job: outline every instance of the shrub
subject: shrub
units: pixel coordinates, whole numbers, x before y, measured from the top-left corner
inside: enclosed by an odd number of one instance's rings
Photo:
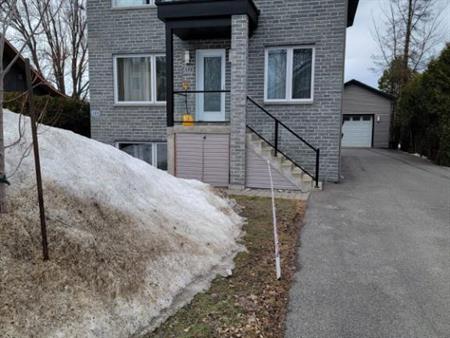
[[[439,164],[450,166],[450,44],[448,44],[438,59],[431,62],[423,76],[423,90],[426,100],[426,109],[433,118],[434,127],[438,136],[436,155],[433,159]]]
[[[413,152],[417,152],[429,158],[439,164],[446,165],[450,165],[450,45],[447,46],[438,59],[434,60],[429,64],[427,69],[422,75],[418,75],[412,80],[402,90],[398,102],[396,119],[395,124],[400,131],[400,140],[403,150]]]
[[[33,96],[33,106],[35,111],[39,114],[44,111],[41,122],[45,124],[72,131],[84,136],[90,137],[90,108],[87,102],[67,97]],[[24,108],[26,97],[21,93],[5,93],[4,107],[14,112],[27,114]]]

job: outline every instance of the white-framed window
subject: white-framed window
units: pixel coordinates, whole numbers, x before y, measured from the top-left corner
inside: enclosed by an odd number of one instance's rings
[[[155,0],[112,0],[112,6],[113,8],[130,7],[135,7],[154,6],[155,4]]]
[[[312,103],[314,94],[314,75],[315,53],[314,47],[308,47],[303,46],[299,47],[276,47],[265,49],[265,102],[272,103]]]
[[[117,142],[116,147],[132,156],[142,160],[158,168],[159,169],[167,171],[167,142],[126,142]]]
[[[166,98],[166,59],[164,55],[160,54],[135,54],[131,55],[120,55],[114,56],[114,88],[115,104],[133,105],[152,104],[165,104]]]

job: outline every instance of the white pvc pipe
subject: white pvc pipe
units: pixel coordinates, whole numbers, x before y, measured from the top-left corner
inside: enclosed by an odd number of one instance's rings
[[[271,162],[267,161],[270,180],[271,191],[272,201],[273,226],[274,235],[275,257],[276,274],[277,280],[281,279],[281,264],[280,257],[279,240],[277,226],[276,208],[274,191],[272,173],[270,163]]]

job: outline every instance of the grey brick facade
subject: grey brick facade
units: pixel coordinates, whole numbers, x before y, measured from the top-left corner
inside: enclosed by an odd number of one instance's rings
[[[132,9],[112,9],[111,0],[88,0],[87,5],[89,36],[89,48],[90,58],[89,66],[91,111],[98,113],[99,117],[91,117],[91,134],[94,139],[111,144],[118,141],[166,141],[166,114],[164,105],[144,105],[128,106],[114,105],[113,56],[124,54],[159,53],[165,53],[164,26],[157,17],[155,7]]]
[[[247,15],[236,15],[232,17],[232,46],[231,89],[231,118],[230,125],[231,129],[230,142],[230,183],[234,186],[245,186],[246,137],[246,111],[247,91],[248,87],[247,78],[248,69],[249,21]]]
[[[315,47],[314,102],[309,104],[264,104],[265,108],[321,150],[321,175],[324,180],[339,181],[341,120],[347,5],[347,0],[254,0],[260,12],[258,27],[248,41],[248,51],[245,50],[246,40],[242,36],[246,26],[244,17],[233,17],[233,40],[183,41],[175,37],[174,49],[175,59],[175,89],[180,89],[183,79],[195,85],[195,50],[199,48],[227,48],[226,87],[231,90],[231,101],[226,103],[230,108],[232,122],[230,171],[232,184],[242,184],[245,180],[245,113],[242,99],[247,92],[260,103],[264,102],[265,51],[266,47],[307,45]],[[165,53],[164,25],[157,17],[155,7],[132,9],[111,9],[111,0],[88,0],[88,13],[90,61],[91,110],[96,113],[92,120],[92,138],[111,144],[117,141],[165,141],[167,132],[165,106],[120,106],[114,104],[113,55],[140,53]],[[183,54],[186,49],[191,51],[192,65],[184,65]],[[231,47],[232,52],[231,60],[239,62],[234,71],[228,55]],[[248,71],[245,65],[244,58],[248,63]],[[247,85],[239,80],[245,78]]]
[[[255,3],[260,10],[259,25],[254,35],[250,40],[249,59],[248,94],[262,103],[264,99],[264,73],[265,47],[308,45],[315,46],[314,100],[313,104],[266,104],[265,108],[297,132],[314,146],[321,149],[321,175],[323,180],[339,181],[340,157],[340,146],[342,99],[344,82],[345,43],[347,15],[347,0],[298,1],[294,0],[275,1],[269,0],[256,0]]]

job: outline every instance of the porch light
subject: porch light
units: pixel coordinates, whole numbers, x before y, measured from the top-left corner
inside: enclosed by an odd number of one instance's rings
[[[184,55],[184,60],[186,65],[189,65],[190,63],[190,52],[189,50],[185,50]]]

